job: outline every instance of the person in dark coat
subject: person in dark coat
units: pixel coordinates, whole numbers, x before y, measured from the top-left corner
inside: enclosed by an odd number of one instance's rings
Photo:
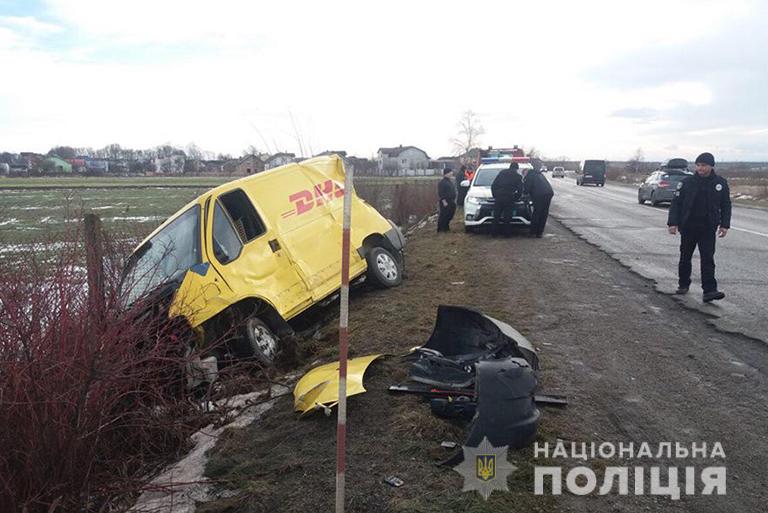
[[[554,192],[550,184],[541,171],[531,170],[526,173],[524,184],[524,189],[531,199],[533,206],[533,210],[530,227],[530,234],[538,238],[542,237],[548,217],[549,209]]]
[[[469,187],[465,187],[460,184],[464,181],[468,179],[466,173],[466,169],[467,169],[465,165],[461,165],[460,169],[457,174],[455,178],[455,182],[458,190],[457,203],[458,206],[463,206],[466,195],[468,191]]]
[[[452,179],[453,173],[452,169],[446,168],[443,172],[443,178],[438,185],[439,207],[439,212],[437,228],[437,232],[445,232],[449,231],[449,224],[455,213],[456,207],[456,197],[457,193],[455,185]]]
[[[698,246],[700,258],[703,302],[723,299],[726,295],[718,289],[715,274],[715,264],[714,259],[716,236],[725,237],[730,227],[731,215],[731,203],[728,181],[714,172],[715,162],[712,153],[703,153],[696,158],[696,174],[679,181],[668,215],[668,229],[670,234],[681,233],[680,257],[678,266],[679,282],[676,294],[686,294],[690,287],[692,266],[691,261],[694,250]]]
[[[494,199],[493,220],[493,230],[492,232],[494,237],[500,235],[502,223],[507,224],[511,219],[511,212],[516,202],[520,200],[523,190],[523,183],[522,178],[518,172],[519,166],[516,162],[512,162],[508,168],[501,171],[494,180],[491,187],[492,195]]]

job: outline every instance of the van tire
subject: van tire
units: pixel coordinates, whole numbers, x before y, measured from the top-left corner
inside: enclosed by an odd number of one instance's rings
[[[402,280],[402,267],[399,261],[386,249],[380,246],[375,246],[367,253],[366,258],[368,269],[367,274],[369,278],[376,285],[383,288],[390,288],[401,284]]]
[[[231,344],[231,349],[234,355],[240,359],[254,360],[265,366],[273,366],[276,358],[279,346],[279,340],[266,323],[257,317],[249,317],[241,329],[241,336]]]

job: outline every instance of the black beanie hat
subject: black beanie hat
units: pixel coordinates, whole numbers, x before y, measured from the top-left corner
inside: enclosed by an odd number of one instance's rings
[[[443,173],[444,176],[453,171],[452,168],[444,168]]]
[[[714,156],[710,153],[706,152],[699,155],[695,160],[695,164],[700,164],[698,163],[706,164],[713,167],[715,166],[715,161]]]
[[[509,169],[514,170],[516,170],[515,171],[519,169],[519,166],[517,162],[513,162],[509,165]]]

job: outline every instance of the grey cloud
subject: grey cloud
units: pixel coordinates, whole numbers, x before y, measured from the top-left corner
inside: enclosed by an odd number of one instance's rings
[[[629,90],[650,88],[673,82],[688,81],[701,81],[707,84],[714,97],[709,105],[682,104],[659,114],[655,120],[665,122],[663,126],[654,127],[654,134],[685,138],[689,142],[722,144],[742,158],[768,159],[768,137],[745,137],[743,133],[702,135],[693,137],[683,136],[684,132],[729,126],[760,127],[768,125],[768,58],[765,50],[768,46],[768,33],[765,29],[765,21],[768,17],[768,5],[756,5],[748,19],[724,25],[714,34],[707,38],[671,48],[665,47],[646,48],[631,55],[622,55],[619,59],[585,73],[585,78],[603,87],[618,90]],[[612,114],[619,117],[647,119],[649,109],[622,109]]]

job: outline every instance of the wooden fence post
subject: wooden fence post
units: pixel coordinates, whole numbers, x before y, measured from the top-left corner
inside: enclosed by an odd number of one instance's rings
[[[85,215],[84,220],[84,239],[86,254],[86,260],[88,291],[88,296],[90,308],[95,318],[101,320],[103,316],[105,308],[104,269],[103,259],[104,257],[102,225],[100,218],[95,214],[90,213]]]

